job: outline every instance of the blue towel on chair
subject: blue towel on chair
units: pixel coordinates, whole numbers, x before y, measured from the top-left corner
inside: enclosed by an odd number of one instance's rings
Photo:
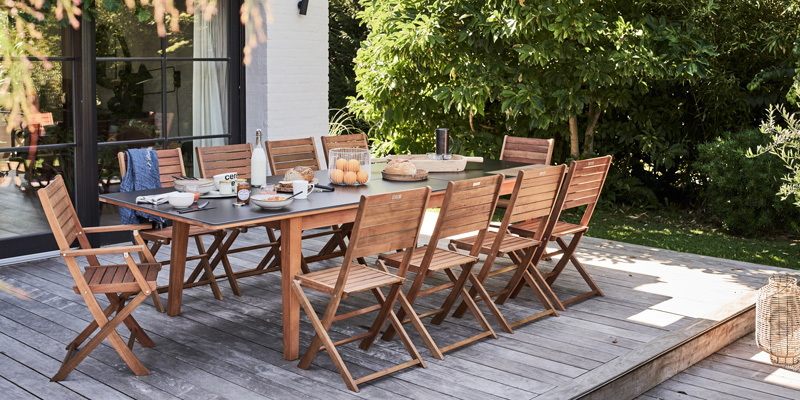
[[[161,188],[158,159],[156,151],[149,149],[129,149],[127,152],[127,172],[122,179],[120,186],[120,192],[126,192]],[[135,211],[128,208],[120,207],[120,219],[123,224],[137,224],[146,221],[153,222],[157,228],[162,228],[167,221],[166,219],[139,211]]]

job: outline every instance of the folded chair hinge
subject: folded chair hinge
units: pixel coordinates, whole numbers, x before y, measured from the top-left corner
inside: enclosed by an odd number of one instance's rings
[[[124,258],[128,258],[129,257],[129,253],[125,252],[124,251],[123,256]]]

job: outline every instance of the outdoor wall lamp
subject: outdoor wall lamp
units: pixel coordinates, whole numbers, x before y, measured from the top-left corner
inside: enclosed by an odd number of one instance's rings
[[[298,4],[299,14],[304,15],[308,14],[307,13],[308,6],[309,2],[309,0],[302,0],[298,2]]]

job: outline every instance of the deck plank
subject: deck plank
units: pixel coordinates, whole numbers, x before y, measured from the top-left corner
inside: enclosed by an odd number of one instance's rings
[[[153,374],[135,378],[106,341],[61,384],[48,383],[64,355],[64,346],[91,318],[80,297],[71,292],[73,282],[62,260],[54,258],[0,267],[0,278],[30,293],[30,300],[22,300],[0,292],[0,347],[12,348],[1,355],[19,366],[9,373],[27,373],[10,378],[0,371],[0,388],[23,397],[65,390],[77,397],[100,398],[129,397],[142,398],[315,398],[324,399],[383,398],[490,399],[547,397],[550,393],[647,345],[665,334],[697,322],[708,312],[760,287],[777,268],[710,258],[585,237],[576,253],[606,294],[571,305],[560,317],[549,316],[516,328],[514,335],[501,332],[483,305],[478,303],[498,332],[499,340],[485,339],[446,354],[445,360],[434,360],[411,325],[406,328],[428,364],[428,369],[410,368],[361,386],[361,393],[348,392],[327,354],[321,352],[308,371],[297,368],[297,362],[283,361],[279,272],[240,279],[244,297],[234,296],[225,280],[218,281],[225,300],[216,301],[207,286],[184,291],[182,316],[172,318],[154,311],[150,298],[133,314],[158,346],[151,348],[134,347],[134,352]],[[759,351],[747,337],[643,395],[639,398],[735,398],[758,394],[765,398],[785,398],[800,386],[800,375],[752,359]],[[409,358],[397,338],[388,342],[378,340],[367,354],[350,345],[341,347],[342,355],[356,377]],[[462,319],[448,318],[438,327],[425,322],[435,339],[445,345],[480,331],[471,314]],[[530,291],[526,290],[500,307],[509,320],[543,309]],[[570,265],[557,281],[554,290],[562,299],[585,291],[586,284]],[[363,332],[371,321],[373,313],[333,325],[332,336],[342,337]],[[263,253],[250,252],[230,255],[235,270],[251,267],[259,262]],[[340,311],[346,312],[375,302],[369,293],[359,293],[346,300]],[[418,299],[420,312],[439,307],[446,292]],[[237,245],[256,244],[265,237],[263,230],[256,229],[240,236]],[[301,352],[314,334],[305,314],[301,313]],[[325,244],[325,237],[303,242],[304,253],[313,254]],[[320,309],[328,302],[325,296],[309,292],[310,301]],[[508,276],[491,277],[486,287],[502,288]],[[339,265],[340,260],[334,259],[311,264],[312,270]],[[448,282],[441,273],[428,281],[427,287]],[[167,265],[157,279],[161,285],[168,283],[169,269]],[[542,271],[551,269],[558,257],[541,264]],[[506,257],[497,261],[498,266],[511,265]],[[756,382],[735,393],[748,379]],[[102,262],[113,260],[113,256],[102,256]]]

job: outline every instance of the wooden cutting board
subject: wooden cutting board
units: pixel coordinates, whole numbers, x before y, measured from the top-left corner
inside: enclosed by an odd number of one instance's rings
[[[429,158],[427,155],[421,154],[413,154],[411,155],[390,155],[385,159],[388,160],[398,159],[411,161],[418,169],[422,169],[431,172],[459,172],[464,170],[467,162],[483,162],[483,157],[469,157],[457,155],[451,155],[451,159],[447,160],[437,160]],[[376,160],[372,162],[379,162],[380,158]]]

